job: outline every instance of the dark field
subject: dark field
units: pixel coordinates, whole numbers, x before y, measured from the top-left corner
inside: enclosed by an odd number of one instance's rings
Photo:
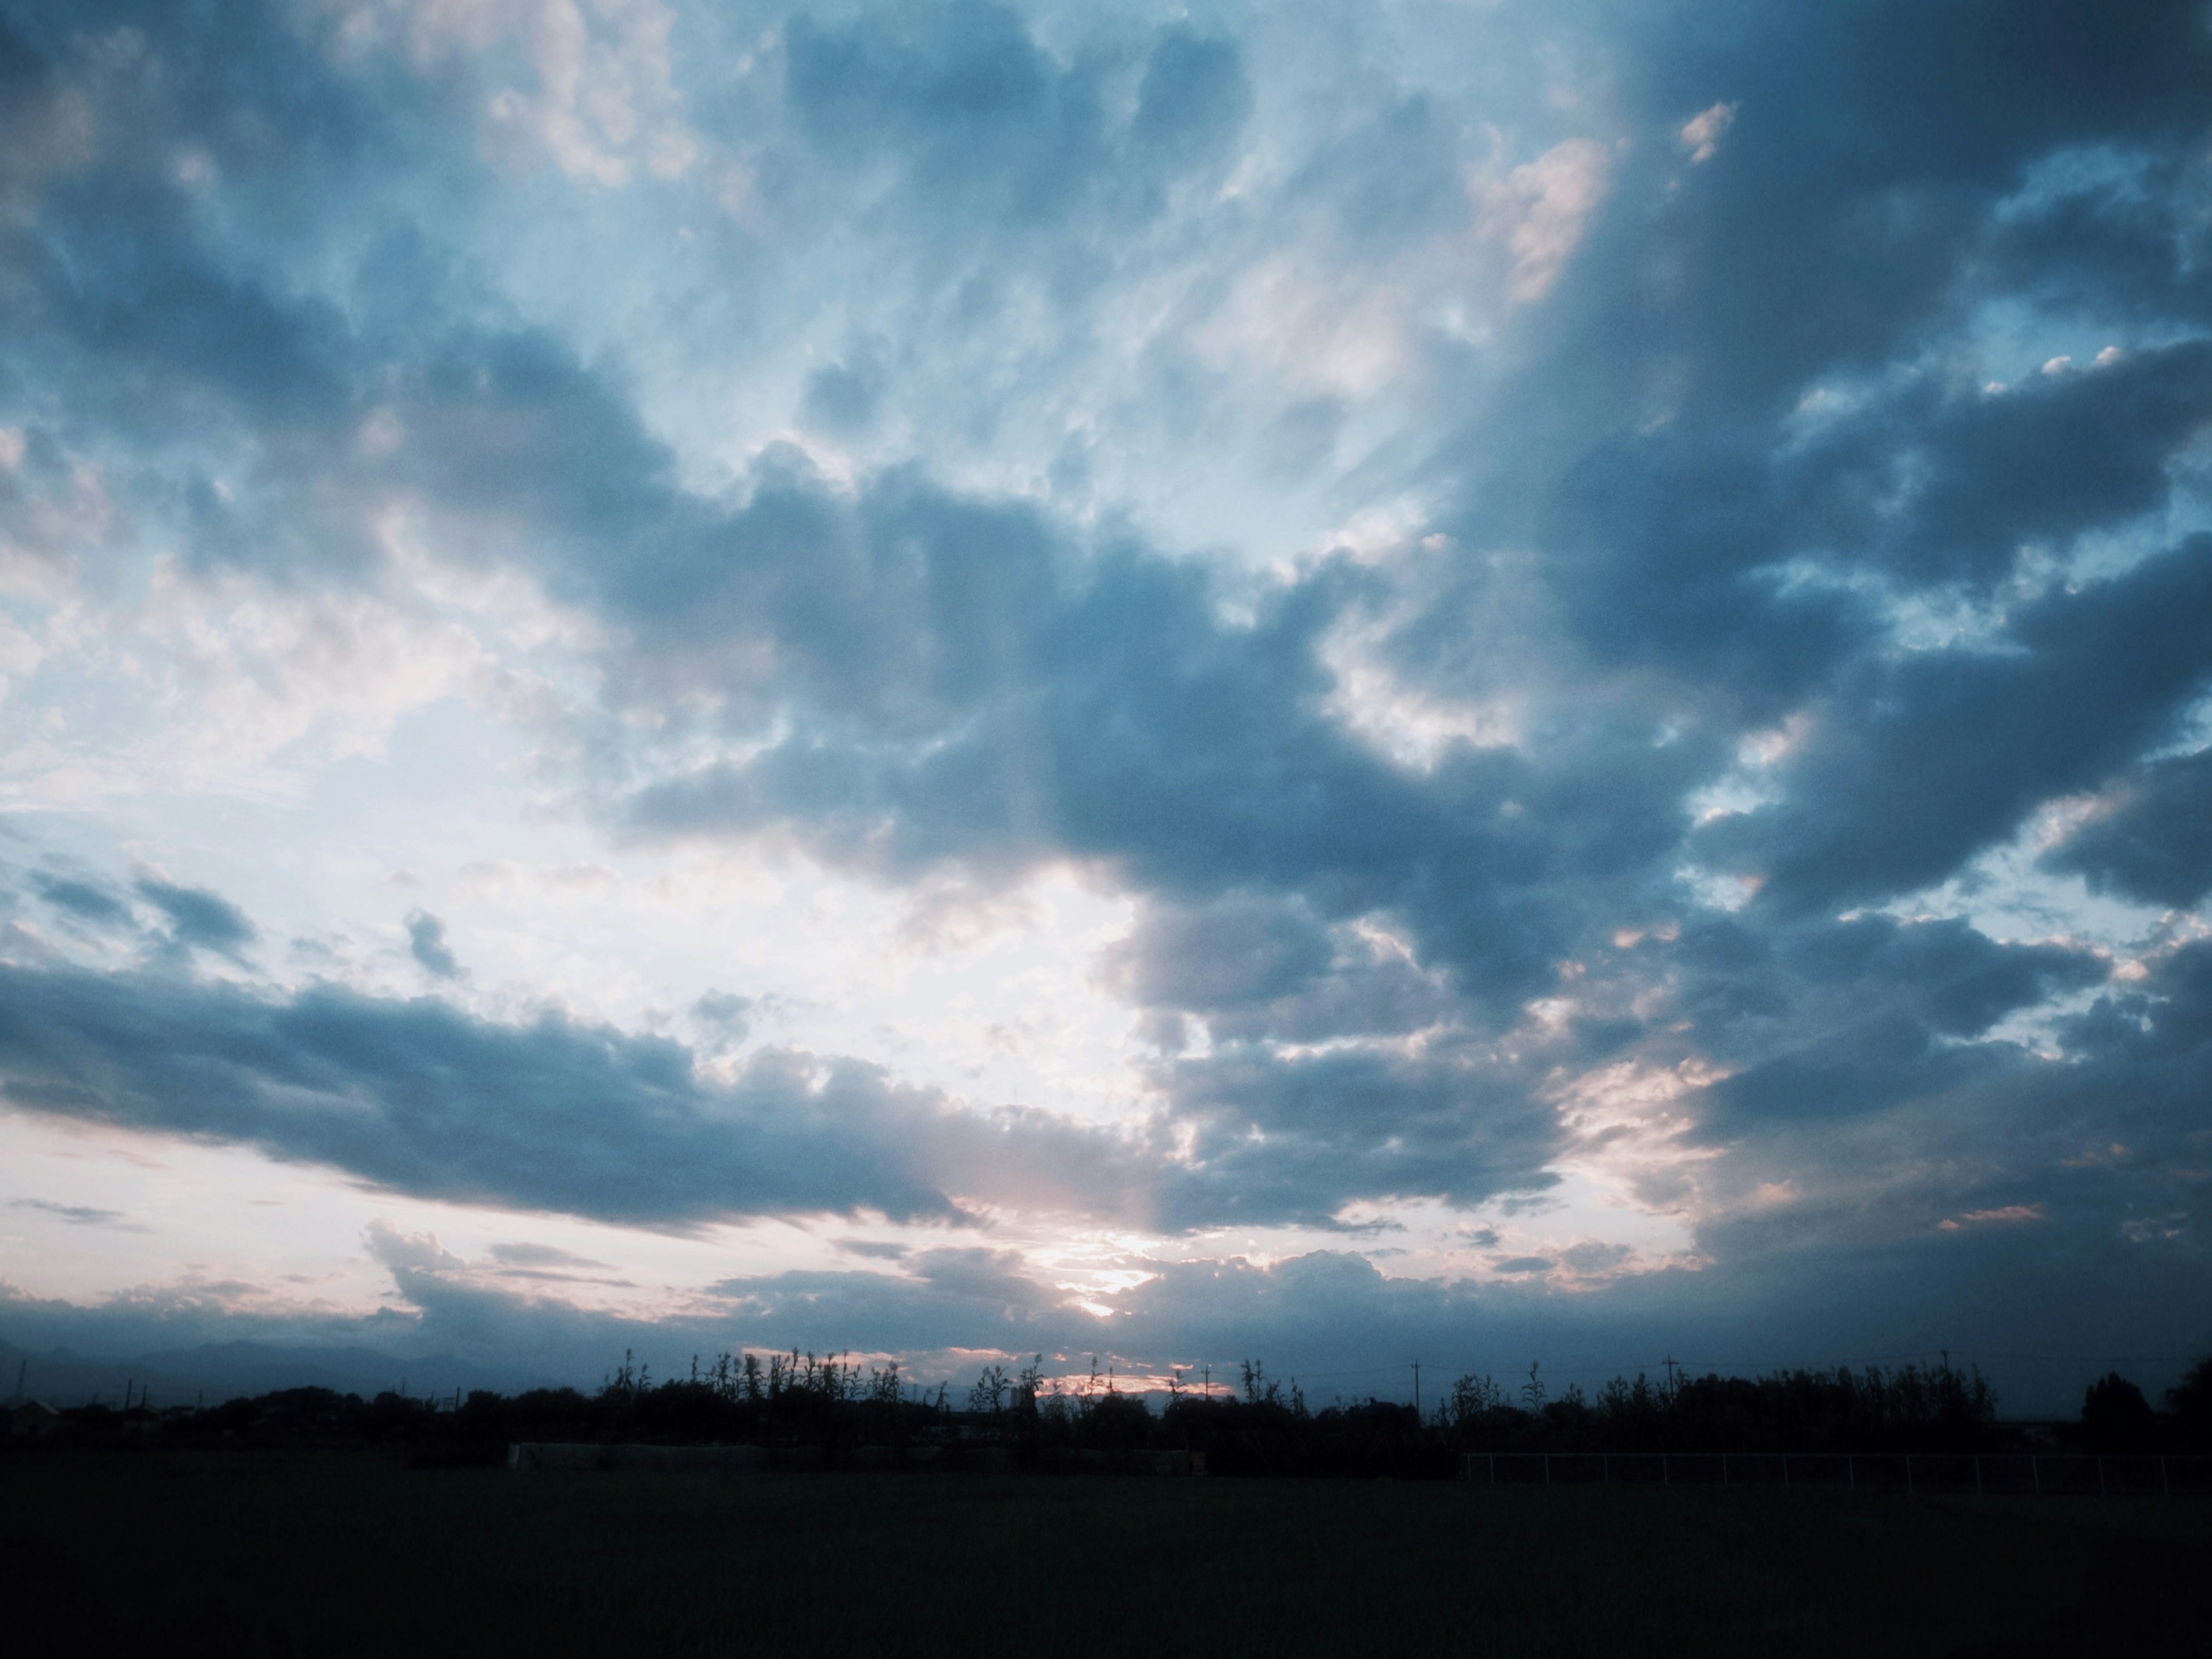
[[[374,1457],[84,1454],[0,1463],[0,1632],[15,1653],[133,1650],[149,1653],[963,1654],[2037,1654],[2203,1652],[2212,1638],[2212,1504],[2190,1499],[1918,1500],[1835,1493],[961,1475],[586,1474],[402,1470]]]

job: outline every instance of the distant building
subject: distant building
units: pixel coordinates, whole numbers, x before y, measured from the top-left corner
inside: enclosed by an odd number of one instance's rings
[[[9,1431],[11,1437],[38,1438],[50,1437],[57,1431],[61,1423],[60,1413],[41,1401],[32,1400],[14,1407],[9,1413]]]

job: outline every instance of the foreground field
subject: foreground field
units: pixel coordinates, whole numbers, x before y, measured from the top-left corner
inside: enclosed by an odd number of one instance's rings
[[[1920,1501],[1811,1492],[1488,1488],[1454,1485],[894,1476],[405,1471],[371,1458],[83,1455],[0,1463],[0,1627],[17,1650],[201,1653],[861,1654],[1154,1652],[1209,1656],[1467,1652],[1490,1654],[2065,1654],[2197,1650],[2212,1614],[2212,1504],[2187,1500]]]

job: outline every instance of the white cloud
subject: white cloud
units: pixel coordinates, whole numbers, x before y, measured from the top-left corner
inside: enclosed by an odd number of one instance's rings
[[[1335,677],[1335,686],[1324,706],[1330,715],[1395,763],[1423,772],[1431,771],[1454,745],[1463,744],[1480,748],[1511,746],[1522,740],[1525,698],[1510,693],[1479,702],[1443,698],[1425,693],[1396,675],[1380,650],[1385,629],[1354,616],[1322,641],[1319,658]]]
[[[285,793],[300,769],[380,752],[395,721],[409,711],[453,695],[495,701],[501,676],[491,653],[466,625],[353,590],[276,592],[240,574],[194,578],[163,559],[137,599],[105,609],[76,599],[52,608],[29,628],[12,630],[8,654],[15,672],[28,675],[7,708],[0,787],[18,799],[84,804],[93,799],[168,790]]]
[[[1525,302],[1540,299],[1550,289],[1581,240],[1589,217],[1605,197],[1613,155],[1606,145],[1590,138],[1564,142],[1499,178],[1494,174],[1477,177],[1473,187],[1479,225],[1488,234],[1504,241],[1511,260],[1510,288],[1513,299]]]
[[[1681,128],[1679,136],[1682,146],[1690,152],[1690,161],[1694,165],[1705,163],[1716,155],[1720,142],[1735,121],[1740,106],[1733,102],[1718,101],[1694,116]]]

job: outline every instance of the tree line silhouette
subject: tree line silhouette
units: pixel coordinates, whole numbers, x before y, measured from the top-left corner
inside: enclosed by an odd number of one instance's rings
[[[966,1389],[911,1384],[896,1362],[875,1366],[798,1352],[726,1353],[660,1381],[628,1356],[596,1393],[562,1388],[426,1398],[394,1389],[370,1399],[307,1387],[199,1408],[77,1407],[62,1413],[63,1440],[208,1447],[264,1444],[387,1445],[417,1464],[496,1462],[513,1442],[734,1444],[811,1450],[817,1461],[921,1462],[949,1450],[999,1466],[1065,1469],[1129,1467],[1166,1453],[1202,1453],[1208,1473],[1423,1477],[1452,1474],[1462,1453],[1598,1452],[1991,1452],[2028,1448],[2104,1452],[2212,1450],[2212,1355],[2197,1363],[2157,1411],[2136,1386],[2113,1372],[2089,1388],[2078,1423],[2032,1428],[1998,1421],[1996,1394],[1977,1368],[1952,1365],[1780,1370],[1760,1376],[1617,1376],[1593,1395],[1571,1385],[1554,1393],[1536,1364],[1509,1389],[1485,1374],[1459,1376],[1430,1409],[1378,1399],[1310,1408],[1298,1383],[1270,1378],[1261,1362],[1244,1362],[1235,1384],[1195,1389],[1178,1372],[1162,1398],[1126,1390],[1096,1364],[1073,1382],[1045,1376],[1041,1355],[1018,1369],[992,1364]]]

